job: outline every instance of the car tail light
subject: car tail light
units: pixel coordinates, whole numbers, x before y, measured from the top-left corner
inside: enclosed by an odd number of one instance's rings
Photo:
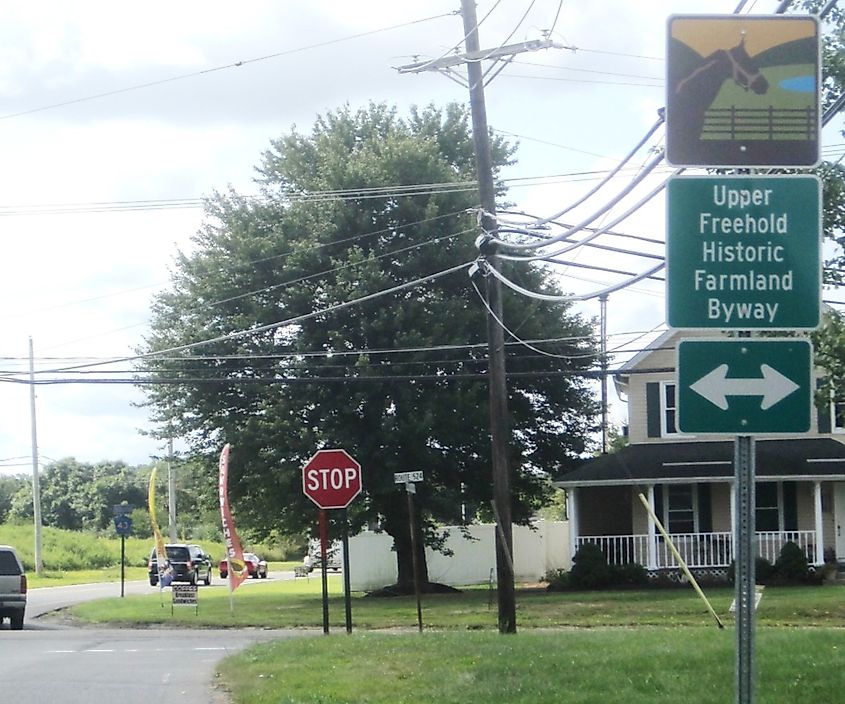
[[[27,578],[25,574],[21,574],[20,592],[22,595],[27,593]]]
[[[189,560],[187,563],[187,567],[188,571],[191,571],[193,569],[193,565],[192,561]]]

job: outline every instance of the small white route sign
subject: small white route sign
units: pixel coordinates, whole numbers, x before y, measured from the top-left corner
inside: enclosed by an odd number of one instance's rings
[[[408,472],[394,473],[394,484],[405,484],[423,481],[423,471],[410,471]]]

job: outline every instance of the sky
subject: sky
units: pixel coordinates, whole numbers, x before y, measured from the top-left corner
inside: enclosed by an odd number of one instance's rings
[[[242,193],[255,193],[254,170],[271,141],[295,128],[307,133],[317,116],[346,105],[357,109],[370,101],[394,104],[405,114],[411,105],[468,102],[467,88],[439,72],[400,73],[396,67],[448,55],[464,40],[458,0],[392,1],[286,0],[147,2],[7,0],[0,5],[0,225],[4,266],[0,284],[0,409],[0,472],[27,472],[31,466],[30,389],[17,381],[28,370],[30,337],[39,378],[50,378],[49,370],[92,361],[132,356],[147,330],[152,296],[167,287],[175,254],[192,250],[191,238],[203,224],[202,198],[231,187]],[[548,37],[561,47],[519,55],[486,88],[489,126],[519,143],[518,162],[503,172],[517,210],[546,217],[564,209],[596,183],[596,173],[612,168],[647,133],[664,101],[666,22],[669,14],[734,12],[737,1],[705,0],[478,0],[481,48]],[[69,456],[82,461],[120,460],[139,465],[164,454],[162,442],[143,434],[150,429],[140,390],[129,385],[67,384],[36,386],[37,439],[41,464]],[[609,349],[635,346],[638,335],[664,322],[663,283],[645,281],[609,298],[608,312]],[[662,240],[664,203],[658,197],[624,224],[624,232]],[[620,280],[587,267],[560,268],[565,288],[584,293]],[[574,255],[580,264],[611,266],[611,256],[585,250]],[[776,0],[756,0],[753,14],[774,13]],[[624,422],[624,407],[612,392],[614,422]],[[593,300],[577,308],[591,318],[600,313]],[[568,218],[593,211],[600,202],[592,199]],[[652,156],[643,149],[631,164],[641,165]],[[627,182],[621,178],[606,188],[614,194]],[[644,269],[644,262],[629,259],[623,266]],[[645,147],[661,144],[658,133]]]

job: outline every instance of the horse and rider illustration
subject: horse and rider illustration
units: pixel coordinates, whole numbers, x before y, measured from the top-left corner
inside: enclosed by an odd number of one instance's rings
[[[668,59],[667,114],[667,160],[676,165],[732,166],[750,163],[777,164],[794,163],[797,154],[800,163],[815,163],[818,140],[818,116],[814,93],[817,89],[818,51],[817,36],[779,36],[760,41],[764,24],[726,25],[716,40],[694,42],[695,37],[688,30],[679,32],[680,37],[670,34]],[[753,38],[755,51],[749,49]]]

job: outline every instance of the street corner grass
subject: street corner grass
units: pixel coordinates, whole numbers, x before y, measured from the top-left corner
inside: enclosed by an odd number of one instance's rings
[[[211,587],[201,586],[198,591],[199,608],[180,607],[170,610],[171,591],[152,588],[146,596],[117,598],[81,604],[70,609],[73,616],[96,623],[186,625],[201,627],[322,628],[321,579],[298,579],[294,580],[248,580],[231,595],[220,579]],[[662,626],[713,627],[715,621],[702,600],[690,589],[577,592],[550,592],[537,588],[517,590],[517,622],[523,628]],[[845,628],[845,587],[812,587],[808,588],[767,588],[756,617],[759,626],[810,626]],[[460,593],[422,595],[422,614],[425,627],[446,630],[496,630],[497,622],[496,594],[485,589],[468,589]],[[355,592],[351,599],[353,627],[367,630],[415,628],[417,624],[415,597],[374,598]],[[345,616],[341,577],[333,574],[329,578],[329,608],[331,628],[343,628]],[[707,595],[715,611],[729,628],[733,622],[728,610],[734,595],[733,588],[708,589]]]
[[[271,644],[256,646],[221,662],[218,671],[235,704],[308,704],[427,704],[431,702],[462,704],[533,704],[561,699],[573,704],[671,704],[686,700],[698,704],[722,704],[734,698],[735,643],[733,629],[719,630],[714,627],[631,627],[594,629],[522,630],[514,636],[488,632],[358,633],[280,640]],[[770,704],[815,704],[819,701],[837,701],[841,691],[842,637],[839,629],[762,629],[758,635],[756,655],[758,700]]]
[[[162,590],[151,586],[148,594],[85,602],[71,607],[65,611],[69,617],[97,624],[144,626],[175,626],[227,628],[232,627],[289,628],[313,627],[321,623],[321,580],[294,580],[248,580],[232,593],[222,580],[216,580],[213,586],[199,586],[197,593],[198,606],[172,606],[172,592],[169,587]],[[331,601],[341,601],[342,585],[340,577],[331,575],[328,582]]]
[[[684,662],[678,662],[672,630],[648,628],[641,632],[604,630],[530,631],[504,636],[494,632],[433,632],[397,634],[371,633],[289,640],[253,648],[222,662],[219,671],[236,704],[320,702],[324,704],[382,704],[448,702],[464,704],[511,704],[544,702],[562,698],[575,704],[676,702],[691,697],[688,688],[695,673],[712,672],[706,683],[696,683],[696,703],[720,704],[731,699],[731,641],[712,630],[695,629],[696,648],[686,648]]]

